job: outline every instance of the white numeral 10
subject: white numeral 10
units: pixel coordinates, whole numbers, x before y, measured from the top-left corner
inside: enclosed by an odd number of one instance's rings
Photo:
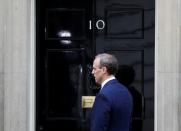
[[[105,26],[105,22],[102,20],[97,20],[95,24],[95,25],[98,30],[100,30],[104,29]],[[92,22],[93,21],[89,20],[89,28],[91,31],[92,27]]]

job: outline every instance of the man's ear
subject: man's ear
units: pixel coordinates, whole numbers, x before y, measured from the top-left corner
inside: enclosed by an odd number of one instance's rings
[[[102,67],[104,73],[107,73],[107,68],[106,67]]]

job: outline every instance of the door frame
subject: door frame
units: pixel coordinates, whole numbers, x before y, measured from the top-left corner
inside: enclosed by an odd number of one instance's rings
[[[31,0],[30,3],[30,27],[30,45],[30,63],[30,87],[27,94],[29,95],[29,99],[28,116],[28,131],[35,131],[36,129],[36,9],[35,0]]]

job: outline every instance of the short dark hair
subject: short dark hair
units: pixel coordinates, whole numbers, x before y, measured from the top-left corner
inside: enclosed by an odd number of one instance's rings
[[[96,58],[99,58],[100,60],[100,67],[106,67],[107,69],[108,74],[111,75],[115,75],[117,73],[118,69],[118,62],[117,58],[113,55],[111,54],[104,53],[96,55],[95,59]]]

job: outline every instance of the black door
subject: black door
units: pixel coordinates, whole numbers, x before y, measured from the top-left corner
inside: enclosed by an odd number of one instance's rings
[[[89,131],[89,121],[91,109],[92,108],[83,106],[82,100],[83,96],[95,96],[98,89],[91,75],[91,67],[94,56],[98,53],[107,52],[113,54],[117,57],[120,64],[119,67],[119,71],[116,76],[121,83],[127,86],[133,97],[134,103],[134,109],[132,119],[132,127],[130,127],[130,131],[154,131],[154,42],[155,4],[154,0],[145,1],[135,0],[126,1],[110,0],[79,0],[75,1],[71,0],[36,0],[36,34],[37,38],[36,45],[36,131],[66,131],[70,130],[79,131]]]

